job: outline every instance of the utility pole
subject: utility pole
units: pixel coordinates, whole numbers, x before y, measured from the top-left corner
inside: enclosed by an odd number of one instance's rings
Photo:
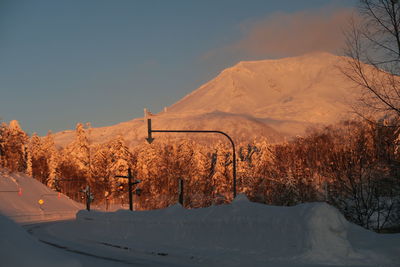
[[[150,145],[154,140],[153,136],[152,138],[152,134],[153,132],[166,133],[214,133],[221,134],[228,138],[232,146],[233,170],[232,169],[233,175],[233,183],[232,187],[233,194],[233,198],[235,198],[237,193],[236,192],[236,158],[235,145],[231,137],[227,134],[221,131],[207,130],[153,130],[152,127],[151,123],[151,119],[147,119],[148,129],[148,136],[149,137],[145,138]]]
[[[137,180],[133,182],[132,181],[133,175],[132,177],[131,169],[129,166],[128,171],[128,176],[114,176],[117,178],[127,178],[128,180],[128,188],[129,204],[129,208],[132,212],[133,210],[133,198],[132,194],[133,194],[132,190],[132,186],[137,184],[141,182],[141,180]]]
[[[183,208],[184,206],[184,180],[180,178],[178,181],[179,181],[178,194],[178,200],[180,204],[181,204]]]

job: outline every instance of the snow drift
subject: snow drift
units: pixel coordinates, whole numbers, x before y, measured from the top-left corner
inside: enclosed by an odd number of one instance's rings
[[[325,203],[304,204],[293,207],[279,207],[249,202],[245,196],[239,196],[232,204],[187,210],[178,205],[172,206],[167,209],[137,212],[130,212],[125,210],[109,213],[80,211],[77,215],[77,222],[80,233],[85,233],[84,238],[88,240],[96,240],[101,243],[119,247],[130,248],[134,250],[155,250],[168,254],[179,254],[190,255],[194,258],[202,259],[204,264],[211,255],[222,257],[225,264],[242,264],[261,265],[271,261],[278,262],[295,261],[299,263],[328,264],[340,265],[353,264],[367,266],[376,264],[376,258],[382,264],[382,257],[376,256],[374,261],[365,253],[354,248],[348,238],[348,231],[367,231],[363,229],[352,227],[335,208]],[[247,257],[253,257],[250,261]],[[387,266],[392,266],[390,262]],[[73,232],[72,228],[69,233]]]

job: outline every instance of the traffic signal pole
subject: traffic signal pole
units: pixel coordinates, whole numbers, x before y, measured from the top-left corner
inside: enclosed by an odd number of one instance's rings
[[[154,140],[155,139],[151,136],[153,132],[166,133],[214,133],[221,134],[228,138],[232,146],[233,169],[232,171],[233,179],[232,192],[233,190],[233,198],[235,198],[237,193],[236,190],[236,154],[235,145],[231,137],[227,134],[221,131],[207,130],[153,130],[152,127],[151,123],[151,119],[147,119],[148,129],[148,136],[149,137],[145,138],[150,145]]]

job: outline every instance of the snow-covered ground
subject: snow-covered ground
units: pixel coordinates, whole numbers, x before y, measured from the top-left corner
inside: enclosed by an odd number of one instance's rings
[[[123,210],[108,213],[80,211],[75,221],[56,223],[32,230],[33,234],[53,244],[63,246],[70,250],[75,249],[93,256],[108,258],[111,267],[115,262],[153,266],[332,266],[400,266],[400,234],[387,235],[377,234],[347,222],[335,208],[325,203],[316,203],[304,204],[293,207],[278,207],[249,202],[244,196],[239,196],[232,204],[189,210],[177,205],[161,210],[134,212]]]
[[[27,223],[65,219],[74,219],[77,211],[84,208],[84,206],[75,202],[64,195],[54,191],[48,188],[36,180],[21,173],[16,173],[10,174],[3,171],[0,174],[0,213],[4,214],[19,223]],[[43,200],[43,204],[39,204],[39,200]]]
[[[50,247],[40,242],[30,235],[25,230],[10,219],[0,214],[0,266],[9,267],[21,267],[25,266],[40,267],[52,267],[57,266],[64,267],[76,267],[81,266],[80,262],[77,260],[65,255],[63,252],[55,248]]]
[[[178,204],[162,210],[131,212],[127,210],[111,212],[88,211],[82,210],[78,212],[75,220],[27,224],[29,220],[38,221],[32,214],[47,214],[42,208],[37,207],[37,194],[47,189],[33,179],[19,174],[0,176],[0,190],[8,191],[0,194],[0,212],[24,223],[24,229],[1,214],[0,219],[0,266],[99,266],[252,266],[389,266],[400,266],[400,234],[378,234],[349,223],[335,208],[324,203],[311,203],[290,207],[269,206],[248,201],[245,196],[239,195],[232,204],[198,209],[184,209]],[[66,198],[55,197],[51,206],[54,211],[77,209],[77,204]],[[48,220],[57,220],[65,217],[59,216],[41,218]],[[18,186],[25,188],[21,197],[17,192]],[[28,191],[37,192],[36,194],[25,196]]]
[[[55,266],[76,267],[81,266],[80,262],[62,252],[55,248],[50,247],[40,242],[19,225],[16,222],[23,224],[64,219],[73,219],[82,206],[63,195],[58,196],[58,193],[53,191],[34,179],[23,174],[17,173],[10,174],[1,170],[0,173],[0,266],[9,267],[30,266],[51,267]],[[39,204],[39,199],[43,199],[43,205]]]

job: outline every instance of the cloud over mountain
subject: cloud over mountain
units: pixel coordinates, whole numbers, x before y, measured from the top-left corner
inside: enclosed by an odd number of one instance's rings
[[[345,37],[343,30],[348,28],[349,19],[356,16],[353,9],[349,8],[323,8],[319,9],[305,10],[291,13],[277,12],[256,20],[247,21],[243,23],[239,27],[242,32],[242,37],[238,40],[221,48],[207,52],[203,57],[204,59],[215,60],[215,57],[223,57],[229,54],[239,54],[246,58],[279,58],[289,56],[296,56],[312,52],[325,51],[334,53],[338,52],[344,47]]]

